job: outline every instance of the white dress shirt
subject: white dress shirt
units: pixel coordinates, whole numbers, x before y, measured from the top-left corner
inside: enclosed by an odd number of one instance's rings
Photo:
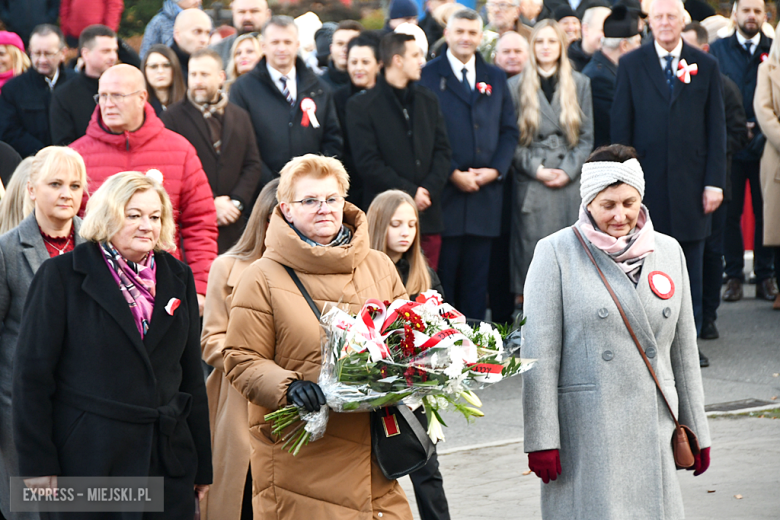
[[[291,95],[293,100],[297,101],[297,92],[296,69],[294,65],[293,68],[285,75],[287,78],[287,88]],[[280,79],[283,75],[282,73],[272,67],[266,62],[267,69],[270,75],[272,80],[279,90],[281,92],[283,92],[283,85]]]
[[[55,74],[54,75],[51,79],[46,76],[44,76],[44,78],[50,90],[54,91],[53,90],[59,78],[59,68],[58,66],[55,70]]]
[[[761,36],[761,32],[757,33],[753,38],[748,39],[743,36],[737,30],[736,35],[740,46],[744,47],[746,42],[751,42],[752,44],[750,51],[751,56],[754,54],[760,42]]]
[[[673,56],[672,65],[672,71],[676,73],[677,68],[679,64],[683,43],[681,38],[678,43],[674,49],[670,52],[667,51],[660,46],[657,41],[654,41],[655,50],[656,50],[662,70],[666,68],[666,56],[671,55]]]
[[[456,78],[462,83],[463,80],[462,75],[462,69],[465,67],[467,71],[466,74],[466,78],[472,91],[475,89],[476,77],[476,61],[475,56],[472,56],[470,60],[465,64],[455,57],[449,49],[445,53]]]

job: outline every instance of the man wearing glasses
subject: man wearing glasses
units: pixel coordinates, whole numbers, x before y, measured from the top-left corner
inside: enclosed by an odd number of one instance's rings
[[[46,146],[52,144],[49,120],[49,107],[53,91],[62,87],[76,73],[63,67],[65,46],[63,34],[56,26],[44,24],[36,27],[30,37],[29,51],[32,67],[22,74],[11,80],[4,86],[0,95],[0,140],[9,144],[23,157],[33,155]]]
[[[90,122],[85,136],[69,145],[81,154],[85,162],[89,184],[89,192],[94,193],[108,177],[123,171],[148,171],[158,179],[169,194],[176,219],[177,232],[176,243],[181,246],[171,253],[181,260],[186,254],[186,263],[192,268],[201,311],[205,297],[209,268],[217,253],[217,217],[211,189],[195,149],[184,137],[166,128],[147,102],[148,95],[143,75],[138,68],[124,64],[111,67],[100,77],[96,101],[100,109]]]

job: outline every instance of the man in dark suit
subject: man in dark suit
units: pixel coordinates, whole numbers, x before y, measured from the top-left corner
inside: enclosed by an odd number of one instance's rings
[[[774,280],[773,249],[763,246],[763,202],[760,180],[760,161],[764,146],[765,138],[756,124],[753,102],[757,79],[758,66],[768,57],[772,41],[760,31],[761,27],[766,20],[766,14],[764,0],[739,0],[736,4],[736,17],[737,29],[732,36],[714,42],[709,51],[718,61],[722,72],[736,83],[740,89],[747,118],[751,142],[745,149],[734,156],[732,167],[733,198],[726,210],[726,220],[724,238],[727,284],[723,297],[723,301],[732,302],[741,299],[743,295],[742,286],[744,282],[744,250],[741,224],[745,195],[745,184],[749,181],[755,222],[754,245],[754,270],[756,277],[756,296],[773,302],[777,294],[777,287]]]
[[[567,49],[567,55],[575,71],[581,72],[591,59],[595,52],[600,49],[603,36],[603,25],[606,18],[610,15],[611,11],[609,7],[599,6],[595,6],[586,10],[582,18],[581,31],[582,36],[580,40],[571,42]]]
[[[655,40],[622,57],[619,63],[615,95],[611,112],[611,134],[613,142],[633,146],[643,167],[647,184],[644,202],[649,208],[655,229],[678,239],[686,256],[697,331],[702,327],[702,279],[704,244],[711,227],[711,215],[722,202],[726,171],[726,130],[722,86],[718,64],[712,57],[684,43],[681,34],[684,24],[684,9],[680,0],[655,0],[649,17]]]
[[[610,112],[614,96],[618,62],[621,56],[639,47],[641,42],[638,26],[639,12],[628,10],[623,4],[615,7],[604,23],[604,36],[601,49],[595,52],[591,60],[581,72],[591,79],[591,87],[593,102],[594,130],[594,148],[611,144],[610,131]]]
[[[41,149],[51,144],[51,136],[49,120],[49,110],[52,92],[61,88],[71,78],[75,76],[75,72],[64,67],[64,58],[65,43],[62,33],[58,27],[51,25],[40,25],[35,28],[30,37],[29,53],[32,65],[26,72],[8,81],[3,87],[0,96],[0,139],[13,147],[23,158],[35,154]]]
[[[357,175],[361,177],[364,189],[364,207],[368,207],[375,196],[388,189],[400,189],[412,196],[420,214],[420,230],[423,249],[432,268],[437,270],[441,241],[441,233],[444,229],[441,204],[441,194],[451,172],[451,153],[445,121],[440,109],[438,98],[429,90],[413,83],[419,79],[424,57],[413,36],[399,33],[389,33],[383,37],[380,49],[381,60],[384,64],[384,74],[380,73],[375,87],[356,95],[348,102],[346,118],[351,150]]]
[[[254,69],[240,77],[230,88],[230,101],[247,111],[251,118],[263,168],[263,184],[278,176],[282,167],[294,157],[310,153],[332,156],[341,156],[343,143],[337,115],[331,92],[304,63],[302,59],[296,57],[299,46],[298,31],[292,18],[285,16],[274,16],[263,29],[263,45],[264,56]]]
[[[720,336],[715,323],[717,316],[717,310],[720,305],[722,280],[724,271],[723,260],[724,238],[723,234],[726,220],[726,212],[732,197],[732,187],[731,176],[733,155],[743,149],[749,143],[746,113],[742,101],[742,96],[738,87],[730,78],[721,73],[723,85],[725,117],[727,128],[727,141],[726,180],[724,191],[724,203],[712,215],[712,232],[705,242],[703,276],[703,322],[700,334],[701,339],[716,339]],[[698,22],[693,22],[685,27],[682,36],[685,42],[705,52],[709,52],[708,31]]]
[[[228,102],[227,96],[219,90],[225,79],[220,56],[214,49],[203,49],[194,53],[189,60],[189,77],[187,98],[173,105],[160,117],[167,128],[185,137],[196,150],[210,184],[217,214],[218,236],[218,253],[222,254],[238,241],[260,188],[261,164],[249,117],[246,111]]]
[[[83,29],[79,39],[79,50],[84,66],[80,73],[61,88],[52,93],[50,112],[51,143],[58,146],[65,146],[85,135],[87,127],[96,108],[94,97],[98,92],[98,84],[100,76],[117,62],[118,43],[115,32],[105,25],[95,24]]]
[[[444,114],[453,155],[449,180],[442,193],[444,228],[439,266],[439,273],[446,296],[469,318],[485,319],[486,297],[492,240],[501,233],[503,183],[509,170],[519,136],[514,110],[503,71],[487,64],[476,51],[482,37],[482,22],[475,10],[463,9],[452,16],[445,31],[448,47],[447,53],[431,61],[423,69],[420,84],[430,89],[438,96],[441,106],[446,107]]]

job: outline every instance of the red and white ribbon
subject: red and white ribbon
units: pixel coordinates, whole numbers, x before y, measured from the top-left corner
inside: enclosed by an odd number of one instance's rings
[[[678,69],[676,73],[678,78],[686,84],[690,83],[692,75],[697,75],[698,69],[697,64],[693,63],[689,65],[685,59],[681,59],[678,65]]]
[[[300,107],[303,112],[301,124],[304,127],[308,127],[311,122],[312,128],[319,128],[320,126],[316,116],[316,105],[314,101],[310,98],[306,98],[301,101]]]

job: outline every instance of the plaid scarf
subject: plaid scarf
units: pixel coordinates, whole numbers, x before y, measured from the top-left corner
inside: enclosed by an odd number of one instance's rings
[[[148,254],[142,263],[135,263],[125,259],[110,242],[101,242],[100,247],[101,251],[113,277],[130,309],[142,340],[148,331],[155,301],[156,271],[156,265],[153,251]]]
[[[352,237],[352,233],[346,226],[342,225],[341,229],[334,240],[328,244],[320,244],[303,235],[298,229],[288,222],[288,224],[302,240],[311,246],[328,247],[335,247],[348,244],[351,242]]]
[[[210,133],[212,144],[217,154],[221,154],[221,139],[223,126],[222,117],[228,102],[228,97],[222,92],[219,93],[218,101],[211,103],[205,103],[201,104],[195,101],[192,97],[189,90],[187,94],[189,100],[195,107],[199,109],[205,120]]]

